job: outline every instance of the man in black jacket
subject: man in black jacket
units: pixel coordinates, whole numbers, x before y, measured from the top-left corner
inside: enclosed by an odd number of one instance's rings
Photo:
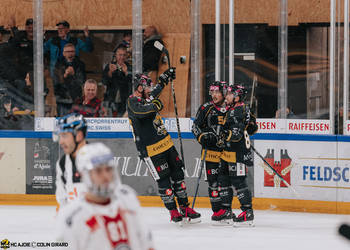
[[[15,25],[15,23],[12,24],[11,30],[14,36],[9,39],[9,43],[15,50],[16,69],[20,77],[17,79],[24,79],[27,73],[33,70],[33,20],[34,19],[30,18],[26,20],[25,27],[25,31],[19,31]]]
[[[84,83],[86,78],[85,69],[85,64],[81,61],[75,55],[75,45],[69,43],[64,46],[63,54],[64,58],[56,63],[55,69],[54,86],[56,98],[57,106],[57,110],[58,116],[62,116],[67,114],[72,107],[74,100],[82,96],[82,87]]]
[[[158,67],[160,59],[162,52],[158,50],[158,49],[154,47],[154,42],[158,41],[163,44],[161,37],[158,33],[157,29],[153,26],[149,26],[145,28],[143,36],[144,37],[143,56],[143,72],[147,73],[151,71],[158,71]]]
[[[135,143],[141,157],[144,161],[153,177],[157,182],[160,196],[165,206],[169,210],[172,222],[181,223],[184,217],[194,222],[199,220],[200,214],[191,209],[189,205],[184,178],[183,163],[179,157],[172,140],[164,125],[161,117],[158,112],[164,107],[158,98],[164,86],[168,84],[169,80],[175,79],[175,68],[170,68],[159,76],[159,82],[154,87],[150,78],[145,75],[137,75],[134,81],[135,89],[133,95],[129,97],[127,107],[130,123],[133,130]],[[175,195],[180,208],[180,214],[176,206]]]
[[[126,61],[127,54],[127,50],[125,46],[121,46],[116,49],[115,55],[113,57],[112,62],[107,65],[106,66],[103,72],[103,77],[102,81],[106,88],[105,97],[104,101],[108,102],[109,111],[111,111],[113,117],[122,117],[126,110],[126,101],[128,97],[131,93],[131,77],[132,79],[131,71],[131,67]],[[120,98],[118,98],[118,90]]]

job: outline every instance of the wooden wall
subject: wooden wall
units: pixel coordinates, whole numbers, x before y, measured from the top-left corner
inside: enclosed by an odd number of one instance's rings
[[[190,10],[191,4],[189,0],[143,0],[143,7],[142,16],[144,26],[155,25],[163,36],[171,56],[172,64],[177,67],[177,78],[175,85],[179,116],[185,116],[187,107],[189,102],[190,92],[189,74],[190,68],[190,37],[191,27]],[[66,20],[70,22],[72,29],[81,29],[87,25],[91,30],[114,29],[132,29],[132,0],[43,0],[44,14],[44,29],[53,29],[59,20]],[[235,0],[235,23],[267,23],[271,25],[278,25],[279,11],[279,0]],[[297,25],[298,23],[329,22],[329,12],[330,0],[296,0],[289,1],[288,16],[290,25]],[[14,16],[19,26],[23,27],[26,18],[32,17],[32,0],[0,0],[0,25],[7,25],[10,18]],[[215,0],[201,0],[201,19],[203,24],[215,24]],[[162,95],[162,99],[165,103],[164,116],[174,116],[173,103],[169,86]],[[221,0],[221,23],[229,23],[229,0]],[[180,64],[179,59],[183,54],[187,59],[186,64]],[[168,67],[165,63],[160,69],[160,73]]]
[[[43,0],[44,12],[44,26],[50,26],[54,27],[58,20],[66,19],[71,23],[72,27],[88,25],[91,26],[132,26],[132,0]],[[156,25],[162,33],[183,33],[190,32],[190,0],[143,0],[143,23]],[[235,22],[240,23],[267,23],[271,25],[278,25],[279,0],[235,0]],[[289,2],[288,10],[289,24],[294,25],[300,23],[329,22],[329,12],[330,0],[295,0]],[[0,25],[6,25],[10,17],[15,15],[19,25],[24,25],[25,19],[32,16],[32,0],[0,0]],[[203,24],[215,23],[215,0],[201,0],[201,16]],[[228,23],[229,11],[229,0],[221,0],[221,9],[222,23]]]

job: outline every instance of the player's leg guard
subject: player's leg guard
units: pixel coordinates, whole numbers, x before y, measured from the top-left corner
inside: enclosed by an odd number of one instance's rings
[[[196,219],[200,218],[201,215],[191,208],[190,209],[188,200],[187,196],[186,187],[184,180],[178,180],[180,181],[176,181],[173,183],[173,187],[175,191],[175,195],[177,198],[179,204],[180,212],[181,213],[183,217],[187,217],[191,219]],[[201,222],[199,221],[201,220],[197,221],[195,222]]]
[[[217,162],[206,161],[205,164],[206,169],[205,174],[205,179],[208,183],[208,194],[213,212],[217,212],[222,208],[221,205],[221,199],[219,194],[218,185],[219,165],[219,163]],[[215,152],[213,153],[219,153],[217,152],[213,151]]]
[[[232,218],[235,216],[233,215],[231,205],[232,207],[233,191],[231,185],[229,176],[224,175],[226,176],[219,175],[218,179],[219,185],[219,194],[221,199],[221,203],[222,209],[214,213],[211,219],[215,222],[219,222],[222,224],[232,224]]]
[[[172,210],[177,208],[175,200],[174,192],[171,186],[171,182],[170,182],[169,178],[163,178],[159,180],[158,181],[158,187],[160,196],[165,206],[168,210]]]
[[[214,213],[219,211],[222,207],[221,203],[221,199],[219,194],[219,190],[218,183],[216,182],[208,182],[209,185],[208,190],[209,197],[212,209]]]
[[[237,191],[237,196],[240,202],[241,206],[242,213],[237,216],[237,218],[235,218],[235,222],[246,222],[253,221],[254,219],[254,215],[252,207],[252,196],[250,191],[246,182],[246,177],[235,177],[233,181],[232,181]]]
[[[221,198],[221,203],[223,207],[227,209],[227,208],[231,209],[232,205],[233,193],[231,180],[229,175],[228,174],[228,167],[227,162],[222,162],[222,164],[220,168],[220,172],[218,177],[219,189],[219,194]]]
[[[181,222],[182,220],[182,216],[177,209],[177,207],[173,190],[171,186],[171,183],[169,178],[163,178],[159,180],[158,181],[159,194],[165,206],[169,211],[171,216],[171,221],[176,222]]]
[[[169,162],[171,173],[171,177],[173,184],[173,189],[177,198],[178,203],[180,208],[180,212],[182,216],[191,219],[191,222],[194,223],[200,222],[200,219],[199,219],[201,215],[191,208],[189,206],[188,198],[186,189],[186,185],[184,179],[183,164],[181,160],[179,159],[178,154],[174,146],[169,151]]]

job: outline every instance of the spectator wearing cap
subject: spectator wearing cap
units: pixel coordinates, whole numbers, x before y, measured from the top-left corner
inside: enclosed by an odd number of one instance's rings
[[[89,31],[87,25],[84,31],[85,41],[78,38],[72,37],[69,32],[70,32],[70,24],[66,21],[61,21],[56,24],[58,31],[58,36],[51,38],[46,42],[44,44],[44,53],[50,53],[50,72],[52,77],[54,77],[54,71],[57,61],[63,58],[63,50],[64,46],[68,43],[72,43],[75,47],[75,55],[79,58],[80,51],[91,52],[93,49],[93,44],[91,39],[89,35]]]

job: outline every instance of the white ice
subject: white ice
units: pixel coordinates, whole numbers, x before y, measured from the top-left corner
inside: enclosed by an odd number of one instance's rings
[[[337,228],[342,222],[350,223],[350,216],[343,215],[305,213],[284,212],[269,210],[255,210],[255,227],[235,228],[229,226],[223,227],[215,227],[210,224],[211,209],[197,209],[202,215],[202,222],[198,224],[186,225],[181,228],[169,222],[170,218],[166,208],[143,208],[144,217],[153,234],[156,250],[214,250],[218,249],[223,250],[229,249],[246,250],[254,249],[261,250],[339,250],[350,249],[350,242],[337,235]],[[55,207],[47,206],[0,206],[0,240],[7,239],[16,242],[52,242],[54,233]],[[31,249],[29,248],[17,248],[21,249]]]

